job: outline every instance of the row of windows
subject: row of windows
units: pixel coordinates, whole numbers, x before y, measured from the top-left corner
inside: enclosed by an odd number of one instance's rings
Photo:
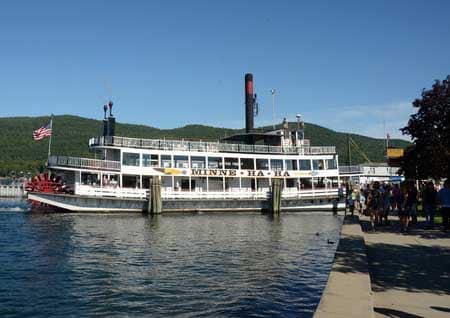
[[[265,159],[243,158],[240,159],[236,158],[208,157],[196,156],[191,156],[189,166],[189,156],[184,156],[158,155],[142,154],[142,159],[138,153],[130,153],[124,152],[123,157],[122,164],[128,166],[158,167],[171,168],[169,167],[202,169],[206,168],[211,169],[229,169],[260,170],[312,170],[337,169],[337,164],[335,159],[315,159],[311,160],[307,159],[303,160],[291,159]]]

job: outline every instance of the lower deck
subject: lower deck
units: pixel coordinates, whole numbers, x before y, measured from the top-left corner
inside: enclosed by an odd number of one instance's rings
[[[72,195],[64,194],[36,193],[29,193],[28,199],[50,206],[58,208],[63,211],[78,212],[137,212],[141,213],[147,211],[149,200],[139,199]],[[269,210],[269,200],[265,198],[242,199],[225,199],[221,198],[211,199],[173,199],[163,198],[162,203],[162,212],[178,212],[221,211],[239,212],[242,211],[258,211],[263,212]],[[285,198],[281,200],[281,211],[332,211],[333,205],[333,198],[326,196],[317,196],[314,198],[310,197],[298,198]],[[345,206],[343,202],[338,202],[338,209],[343,209]]]

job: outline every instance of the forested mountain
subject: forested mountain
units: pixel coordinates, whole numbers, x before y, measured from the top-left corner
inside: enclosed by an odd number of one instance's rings
[[[32,132],[43,125],[48,121],[49,117],[10,117],[0,119],[0,175],[11,174],[12,171],[20,172],[21,171],[34,173],[37,169],[42,168],[47,157],[48,145],[48,138],[40,141],[33,141]],[[88,138],[101,135],[102,125],[101,121],[76,116],[62,115],[54,117],[53,125],[52,154],[88,157],[93,156],[88,147]],[[180,139],[205,140],[217,140],[226,136],[239,132],[239,130],[198,125],[190,125],[173,129],[162,129],[141,125],[117,123],[116,128],[116,135],[126,137]],[[337,132],[317,125],[305,123],[305,137],[310,139],[313,146],[336,146],[341,164],[345,164],[347,160],[347,148],[346,133]],[[374,162],[382,162],[384,154],[384,140],[353,134],[349,135],[364,153]],[[352,151],[352,163],[360,163],[365,161],[357,151]],[[392,146],[405,147],[410,143],[402,140],[391,140]]]

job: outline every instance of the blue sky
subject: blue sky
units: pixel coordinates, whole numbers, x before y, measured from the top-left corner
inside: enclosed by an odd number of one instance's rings
[[[115,102],[114,113],[121,122],[144,124],[162,128],[170,128],[192,123],[238,128],[244,125],[244,103],[243,80],[245,72],[253,73],[260,106],[260,115],[255,119],[256,125],[270,124],[272,120],[271,87],[276,89],[276,120],[280,122],[284,116],[295,121],[295,115],[301,113],[306,121],[319,124],[336,130],[354,132],[377,137],[383,137],[383,122],[392,136],[400,136],[398,129],[406,124],[409,115],[414,111],[410,104],[424,88],[429,88],[435,79],[442,79],[450,73],[450,18],[450,1],[192,1],[1,1],[0,9],[0,117],[57,114],[71,114],[94,118],[102,118],[102,105],[110,99]]]

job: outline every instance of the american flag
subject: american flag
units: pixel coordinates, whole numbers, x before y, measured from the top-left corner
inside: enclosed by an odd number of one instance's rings
[[[52,134],[52,119],[50,119],[50,121],[45,125],[41,127],[33,132],[33,139],[37,141],[40,140],[41,140],[46,137],[50,137]]]

